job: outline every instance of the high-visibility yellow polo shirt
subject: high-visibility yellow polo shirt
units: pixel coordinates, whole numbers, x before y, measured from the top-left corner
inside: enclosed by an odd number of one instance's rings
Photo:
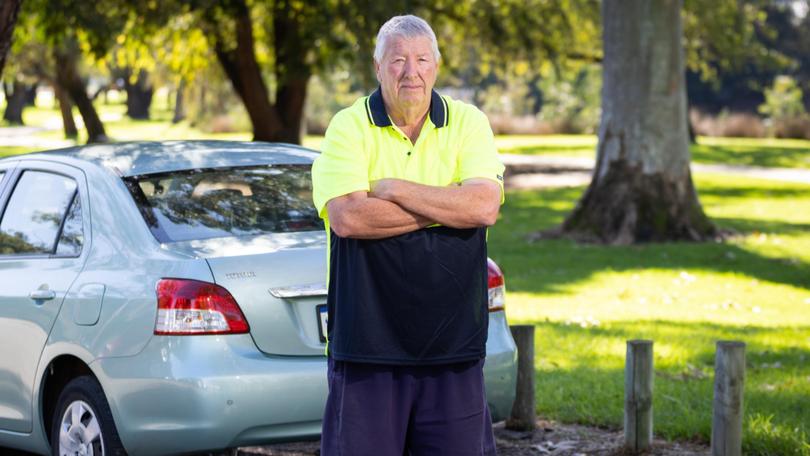
[[[328,127],[319,157],[315,160],[312,170],[314,203],[326,226],[327,235],[328,293],[327,354],[337,360],[402,365],[441,364],[474,360],[484,357],[488,323],[487,304],[486,227],[459,229],[437,226],[383,239],[366,240],[340,237],[330,230],[326,205],[330,199],[358,191],[369,191],[371,182],[385,178],[396,178],[434,186],[445,186],[473,178],[488,178],[499,184],[503,195],[503,166],[498,157],[491,128],[484,114],[471,105],[432,93],[429,115],[415,144],[390,121],[379,89],[336,114]]]
[[[487,178],[499,183],[503,196],[503,178],[504,166],[499,159],[492,131],[487,118],[481,111],[472,105],[432,92],[429,115],[415,144],[398,128],[393,124],[385,109],[380,89],[369,96],[358,99],[353,105],[337,113],[330,123],[321,146],[321,155],[315,160],[312,169],[314,203],[319,214],[325,221],[329,232],[326,204],[330,199],[358,191],[370,191],[370,182],[385,178],[398,178],[426,185],[445,186],[472,178]]]

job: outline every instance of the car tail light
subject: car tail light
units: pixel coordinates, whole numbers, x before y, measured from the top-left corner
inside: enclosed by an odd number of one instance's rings
[[[505,308],[505,285],[504,276],[501,270],[493,260],[488,259],[487,263],[488,271],[488,310],[491,312],[502,310]]]
[[[237,303],[226,289],[216,284],[193,280],[181,279],[161,279],[157,285],[158,314],[154,334],[161,335],[241,334],[249,332],[249,325]]]

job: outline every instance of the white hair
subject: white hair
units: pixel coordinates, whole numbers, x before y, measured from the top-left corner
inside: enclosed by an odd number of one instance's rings
[[[430,38],[432,50],[436,61],[438,62],[441,56],[438,47],[436,36],[429,24],[422,18],[412,15],[402,15],[393,17],[383,24],[378,32],[374,54],[374,60],[379,63],[383,58],[386,46],[390,38],[396,36],[411,38],[423,36]]]

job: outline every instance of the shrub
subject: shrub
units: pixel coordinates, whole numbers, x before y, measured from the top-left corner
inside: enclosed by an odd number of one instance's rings
[[[601,113],[600,103],[601,79],[601,72],[599,67],[593,65],[583,67],[572,79],[567,80],[556,77],[550,77],[543,80],[540,85],[544,95],[543,105],[539,116],[541,121],[549,122],[556,133],[593,133],[597,130]]]
[[[800,117],[787,117],[778,119],[773,121],[772,126],[773,135],[778,138],[810,139],[810,116],[805,115]]]
[[[804,107],[802,90],[793,78],[788,76],[779,76],[774,79],[773,85],[765,90],[765,102],[759,107],[759,111],[768,117],[767,121],[772,135],[781,138],[810,139],[810,119]]]
[[[771,119],[776,120],[786,118],[798,118],[803,117],[806,113],[802,100],[803,96],[801,88],[792,77],[782,75],[775,78],[772,86],[764,90],[765,102],[759,106],[759,112]]]
[[[552,124],[538,120],[535,116],[512,116],[504,114],[488,114],[490,124],[495,134],[513,134],[540,135],[557,133]]]
[[[721,137],[747,137],[760,138],[766,136],[766,129],[761,119],[756,115],[745,113],[731,113],[724,111],[718,116],[713,116],[704,114],[696,110],[691,110],[690,115],[690,120],[697,135]]]

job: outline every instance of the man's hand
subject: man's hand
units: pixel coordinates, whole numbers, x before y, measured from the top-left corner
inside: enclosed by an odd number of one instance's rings
[[[326,204],[331,228],[338,236],[345,237],[367,239],[376,239],[395,236],[418,230],[434,223],[429,219],[404,209],[397,204],[380,198],[372,197],[364,191],[359,191],[332,199]]]
[[[369,197],[392,202],[409,211],[446,226],[457,228],[467,228],[493,225],[496,221],[500,206],[501,196],[500,186],[492,180],[482,178],[466,179],[460,186],[454,185],[446,187],[430,186],[399,179],[384,179],[372,182]]]
[[[393,178],[389,178],[370,182],[371,190],[368,194],[368,196],[393,202],[394,199],[393,195],[397,192],[400,182],[406,182],[402,180]]]

